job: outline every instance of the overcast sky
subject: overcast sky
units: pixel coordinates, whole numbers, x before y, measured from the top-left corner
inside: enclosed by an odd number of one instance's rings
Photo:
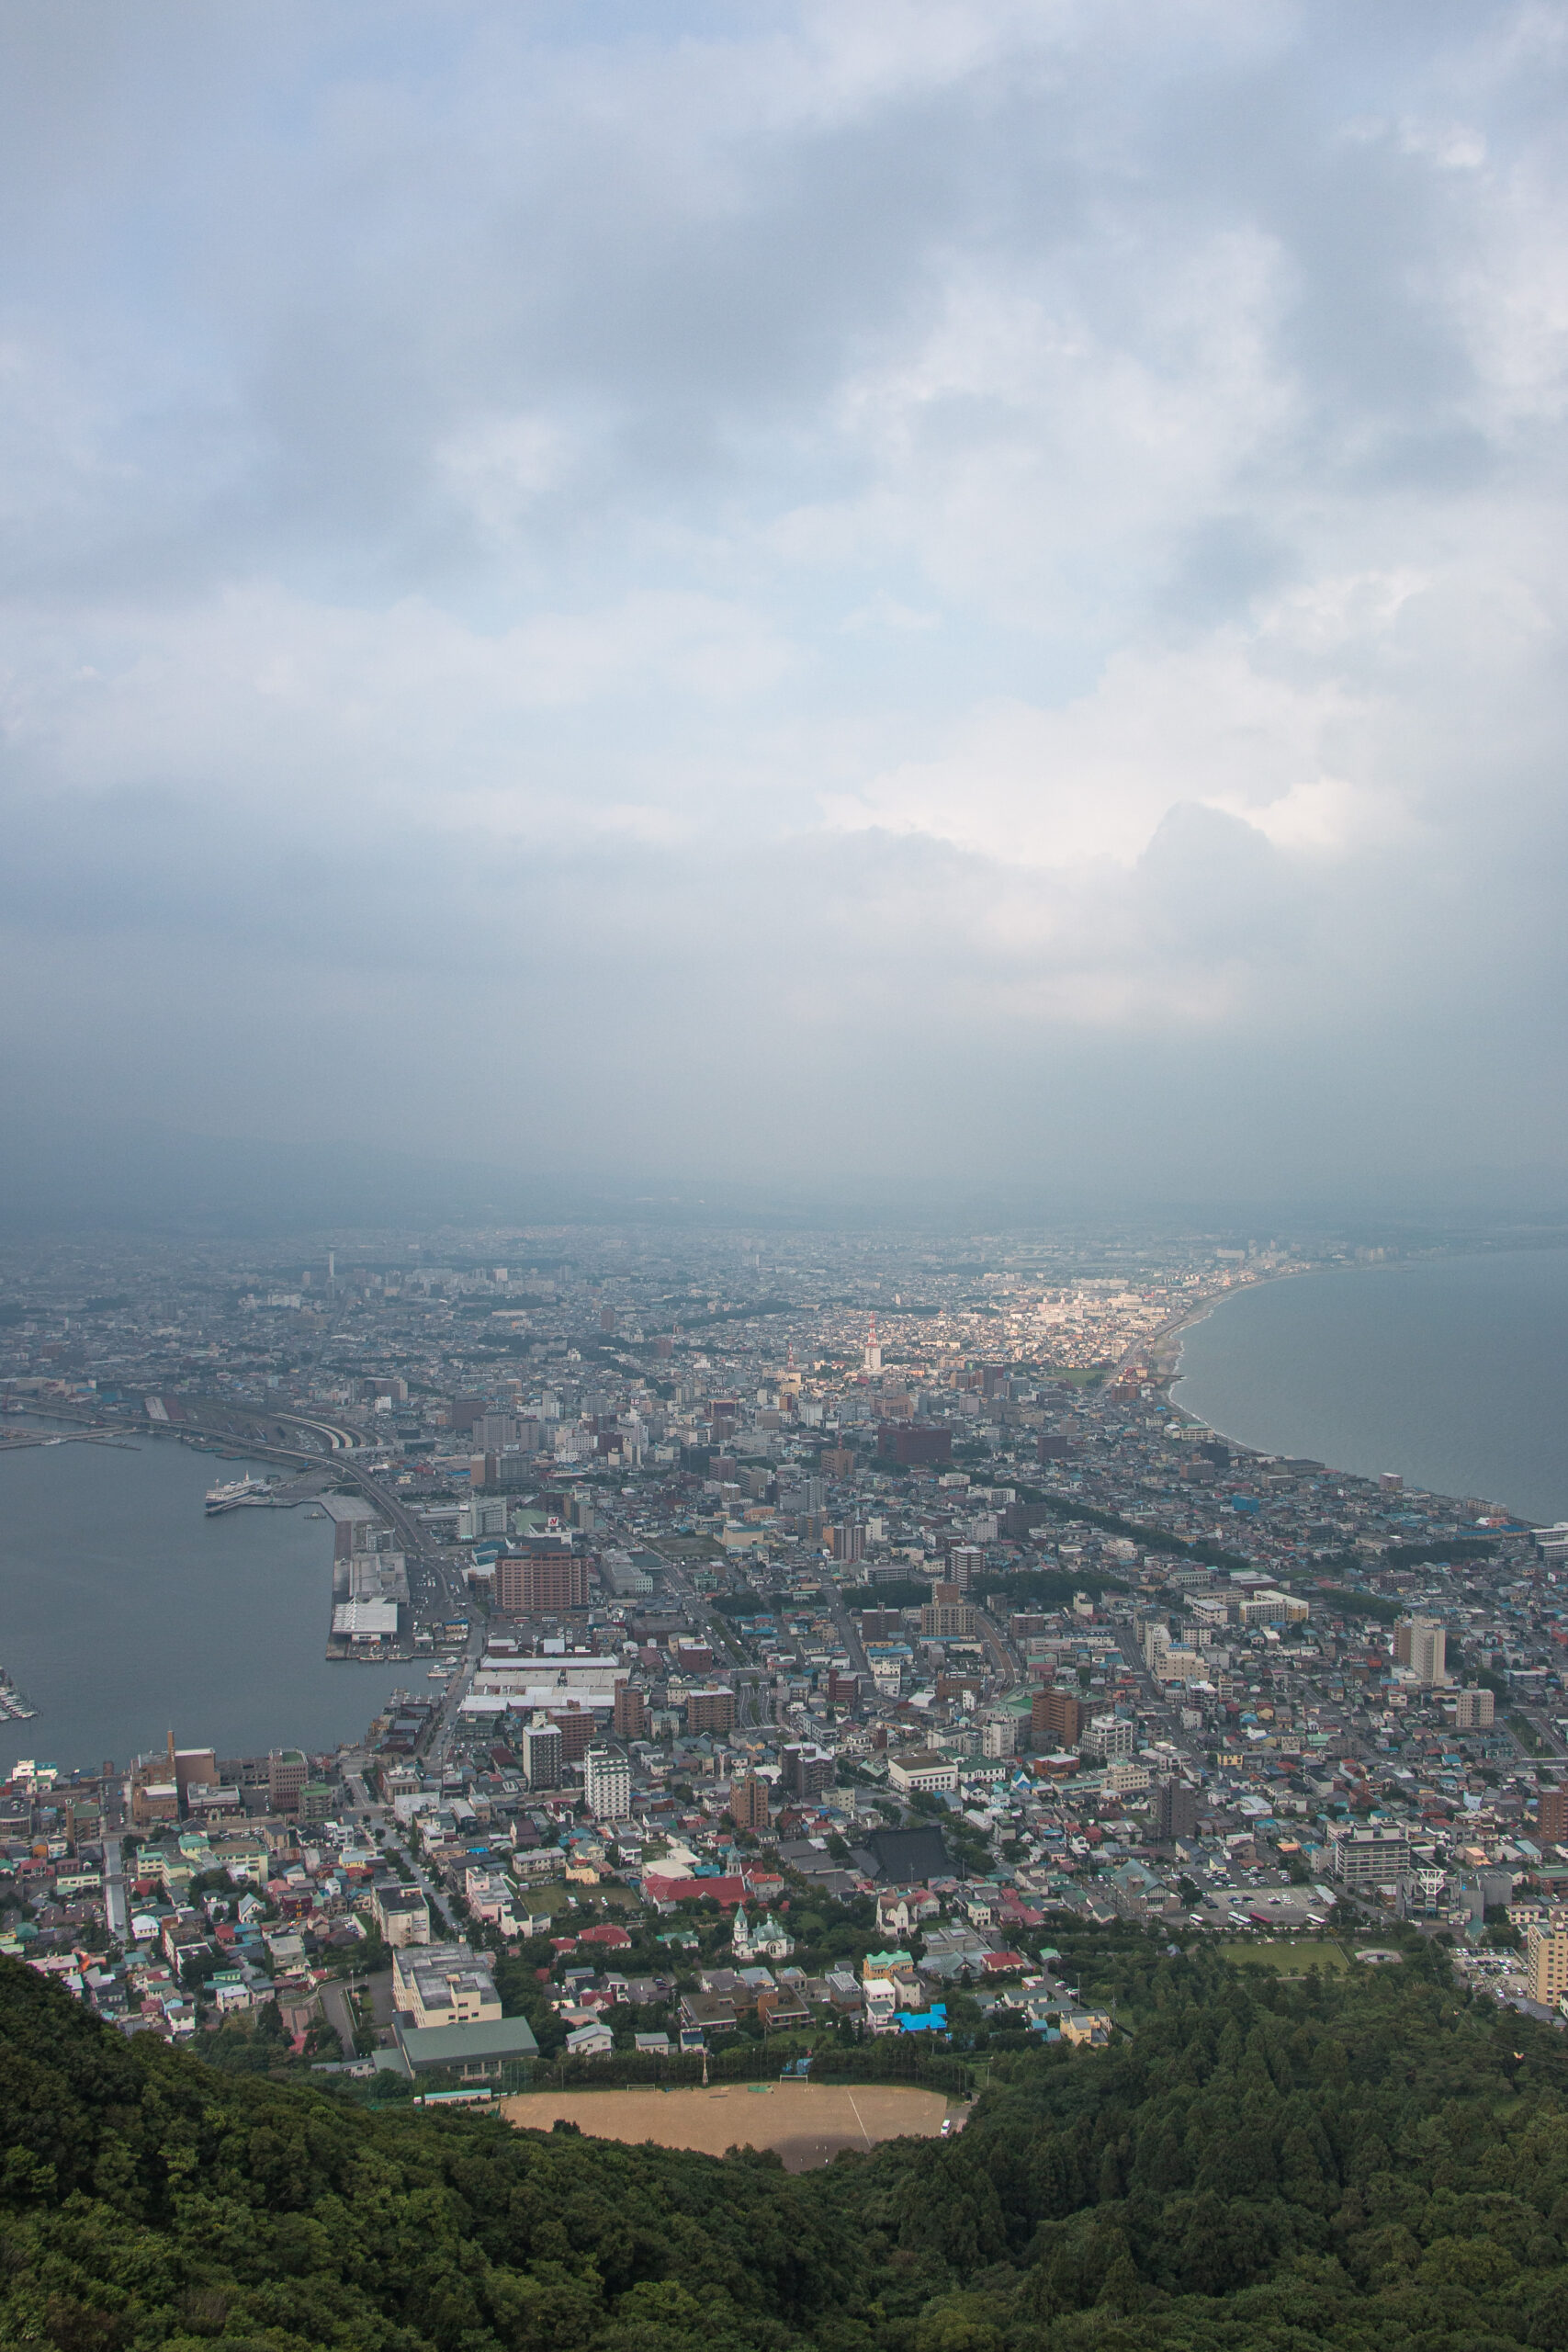
[[[933,0],[710,6],[11,0],[0,27],[0,693],[4,693],[1,1009],[12,1111],[37,1131],[126,1123],[626,1175],[958,1175],[1253,1193],[1564,1167],[1564,398],[1568,384],[1568,12],[1561,6],[1366,0]]]

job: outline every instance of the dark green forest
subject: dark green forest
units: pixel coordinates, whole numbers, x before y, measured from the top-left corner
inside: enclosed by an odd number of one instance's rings
[[[998,2054],[965,2132],[947,2142],[902,2142],[800,2177],[750,2152],[723,2159],[514,2131],[480,2114],[366,2108],[330,2092],[219,2071],[146,2035],[127,2041],[25,1966],[0,1961],[0,2144],[4,2147],[0,2342],[77,2352],[1314,2352],[1318,2346],[1389,2352],[1568,2351],[1568,2051],[1557,2033],[1453,1992],[1440,1953],[1423,1949],[1397,1966],[1296,1983],[1145,1942],[1118,1959],[1117,2040],[1102,2053],[1042,2048]]]

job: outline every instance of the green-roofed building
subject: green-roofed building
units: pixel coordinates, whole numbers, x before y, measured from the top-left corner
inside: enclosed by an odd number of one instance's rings
[[[514,2018],[423,2029],[412,2027],[400,2018],[395,2026],[398,2044],[411,2075],[448,2070],[464,2081],[497,2080],[508,2065],[537,2056],[536,2041],[525,2019]]]

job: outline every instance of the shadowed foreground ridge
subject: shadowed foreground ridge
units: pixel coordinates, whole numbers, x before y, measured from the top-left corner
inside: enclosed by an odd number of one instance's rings
[[[345,2098],[219,2073],[145,2035],[129,2044],[25,1966],[0,1960],[0,2143],[5,2152],[0,2342],[88,2352],[440,2347],[442,2352],[1068,2352],[1078,2346],[1306,2352],[1318,2346],[1440,2352],[1522,2346],[1568,2352],[1568,2051],[1551,2030],[1454,1996],[1438,1955],[1319,1985],[1238,1973],[1217,1960],[1157,1957],[1151,1943],[1122,1959],[1117,2013],[1134,2031],[1105,2053],[1005,2056],[965,2134],[947,2143],[906,2142],[792,2179],[769,2157],[726,2158],[513,2132],[492,2119],[363,2109]]]

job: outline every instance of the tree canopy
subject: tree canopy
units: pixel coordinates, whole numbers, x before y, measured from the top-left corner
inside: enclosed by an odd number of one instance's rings
[[[793,2177],[770,2155],[708,2156],[513,2129],[472,2112],[366,2109],[321,2090],[220,2072],[145,2033],[128,2041],[26,1966],[0,1960],[0,2341],[89,2352],[1568,2352],[1568,2052],[1552,2030],[1453,1991],[1439,1951],[1415,1948],[1401,1965],[1293,1981],[1128,1935],[1109,1960],[1119,2032],[1107,2051],[1003,2051],[964,2132],[948,2141],[904,2141]]]

